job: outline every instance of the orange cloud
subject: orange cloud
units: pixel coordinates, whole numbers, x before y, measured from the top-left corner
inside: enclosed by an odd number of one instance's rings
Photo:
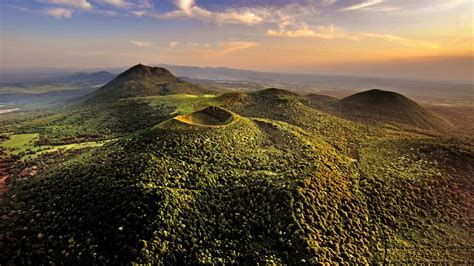
[[[50,8],[45,11],[45,12],[47,15],[52,16],[59,19],[64,18],[71,18],[73,14],[73,11],[69,9],[61,8]]]

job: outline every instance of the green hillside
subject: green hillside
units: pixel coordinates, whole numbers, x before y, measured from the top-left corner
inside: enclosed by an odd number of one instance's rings
[[[91,103],[96,102],[103,102],[116,101],[120,99],[136,97],[183,94],[201,94],[209,91],[198,86],[180,79],[176,77],[167,70],[159,67],[151,67],[139,64],[127,70],[105,85],[87,97],[87,102]]]
[[[363,122],[382,123],[390,123],[428,130],[444,131],[450,128],[449,123],[426,110],[415,102],[404,96],[394,92],[378,90],[371,90],[358,93],[345,98],[339,101],[335,105],[336,109],[346,117],[350,119]]]
[[[89,154],[48,171],[42,178],[25,183],[12,192],[19,201],[26,201],[33,196],[45,199],[26,212],[7,219],[7,225],[13,225],[12,231],[26,236],[37,243],[34,248],[20,249],[32,256],[47,246],[51,246],[59,252],[50,254],[53,258],[61,258],[64,249],[71,261],[94,262],[133,260],[166,263],[189,263],[198,262],[231,263],[272,262],[335,261],[339,256],[333,249],[339,241],[338,231],[328,231],[324,240],[315,246],[312,233],[320,231],[320,225],[303,217],[314,211],[329,225],[345,227],[342,214],[329,206],[336,204],[360,210],[349,215],[354,221],[353,228],[359,233],[344,244],[345,258],[351,262],[366,261],[362,255],[368,248],[371,238],[363,238],[362,231],[370,235],[367,213],[357,195],[351,196],[350,188],[352,172],[347,161],[321,139],[310,138],[305,132],[286,123],[260,119],[254,121],[241,117],[224,127],[193,127],[186,130],[175,131],[158,127],[105,147],[95,154]],[[15,228],[22,220],[35,213],[47,214],[35,218],[35,226],[25,231]],[[329,198],[321,191],[315,195],[305,187],[312,186],[330,186],[333,192]],[[40,233],[46,237],[62,235],[62,239],[54,238],[47,242],[35,241]],[[313,211],[304,209],[305,204],[316,204]],[[120,250],[119,258],[114,258],[111,250]],[[72,225],[68,217],[77,217]],[[355,258],[348,254],[360,253]],[[16,261],[23,262],[21,255]]]
[[[268,264],[287,265],[417,263],[443,262],[465,264],[474,259],[472,229],[474,148],[470,142],[416,133],[403,127],[386,129],[383,124],[407,123],[411,126],[435,129],[434,119],[414,102],[398,94],[374,91],[339,100],[320,96],[305,96],[274,88],[248,93],[233,92],[216,95],[177,90],[169,93],[147,87],[148,80],[157,78],[170,83],[179,82],[165,70],[138,65],[122,74],[87,99],[57,109],[55,113],[42,113],[31,119],[6,120],[8,133],[31,133],[4,141],[5,149],[13,145],[36,151],[46,147],[53,147],[27,160],[18,161],[10,170],[9,191],[0,210],[0,264],[127,264],[140,263],[157,265],[232,264]],[[385,108],[391,110],[368,117],[363,116],[373,104],[373,110]],[[91,139],[108,141],[95,145],[79,145],[74,143],[91,143]],[[70,141],[75,149],[62,150]],[[331,111],[320,109],[322,100]],[[51,139],[64,144],[51,146]],[[351,113],[344,106],[356,106]],[[138,91],[130,84],[141,84]]]
[[[331,107],[334,103],[338,101],[339,99],[334,97],[325,95],[317,94],[308,94],[310,95],[306,95],[307,103],[307,105],[316,109],[321,110],[326,110]]]
[[[372,134],[377,134],[375,129],[369,128],[364,128],[354,123],[327,114],[307,106],[305,98],[297,94],[277,89],[267,89],[253,93],[245,94],[226,93],[220,96],[222,106],[239,114],[249,117],[254,117],[269,118],[273,120],[286,122],[300,127],[312,134],[319,136],[342,152],[346,153],[361,140],[365,138],[367,132],[372,131]]]
[[[188,129],[194,127],[222,127],[227,126],[233,123],[241,117],[227,110],[214,106],[210,106],[192,113],[178,116],[157,125],[157,127],[171,129],[176,129],[183,128]]]
[[[139,64],[127,70],[96,91],[84,97],[49,110],[45,110],[40,112],[36,111],[21,117],[15,117],[11,119],[15,123],[9,123],[4,132],[14,131],[24,133],[40,133],[39,142],[43,144],[50,144],[61,145],[91,139],[106,139],[113,138],[151,127],[180,113],[180,114],[192,112],[196,108],[202,108],[207,106],[206,102],[211,102],[215,95],[205,93],[209,91],[175,77],[166,69],[155,67],[150,67]],[[201,103],[205,105],[194,106]]]

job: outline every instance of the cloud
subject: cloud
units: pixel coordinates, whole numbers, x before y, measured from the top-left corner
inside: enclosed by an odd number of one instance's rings
[[[17,10],[25,12],[35,13],[39,13],[37,12],[39,11],[28,8],[19,6],[11,5],[0,5],[1,8],[8,8]]]
[[[275,30],[268,30],[266,33],[267,36],[278,37],[300,38],[305,37],[314,37],[324,39],[334,39],[339,38],[356,40],[360,39],[355,35],[351,34],[345,31],[344,30],[333,25],[323,26],[318,26],[313,29],[309,28],[306,24],[304,26],[298,29],[292,30],[283,30],[281,29],[277,31]]]
[[[219,12],[210,11],[197,5],[197,3],[193,0],[175,0],[174,3],[178,9],[164,14],[153,14],[150,16],[160,19],[187,18],[195,19],[208,22],[213,22],[219,24],[238,24],[253,25],[261,23],[264,19],[251,8],[231,9]]]
[[[221,57],[238,52],[239,51],[251,48],[258,46],[258,43],[250,41],[224,41],[212,45],[208,43],[191,42],[187,42],[186,45],[190,51],[193,51],[205,57]]]
[[[113,6],[117,8],[128,8],[132,6],[132,4],[124,0],[100,0],[103,2]]]
[[[191,15],[192,13],[192,9],[197,7],[194,0],[175,0],[175,5],[184,13],[188,15]]]
[[[282,29],[290,25],[295,26],[300,26],[304,23],[312,24],[311,22],[319,19],[321,10],[337,2],[337,0],[312,0],[296,1],[297,3],[290,1],[283,5],[277,4],[273,5],[261,5],[253,4],[252,6],[231,8],[216,11],[208,9],[202,6],[195,0],[173,0],[176,10],[164,13],[150,13],[145,15],[158,19],[193,19],[220,25],[225,24],[239,24],[251,26],[266,24],[277,24]],[[270,3],[273,1],[263,1]]]
[[[367,8],[364,8],[364,10],[378,12],[385,12],[396,11],[402,9],[401,7],[371,7]]]
[[[145,8],[150,9],[148,8],[153,8],[153,5],[152,0],[140,0],[136,5],[136,6],[141,8]]]
[[[394,35],[384,34],[366,33],[362,33],[359,35],[366,37],[380,39],[391,42],[399,44],[403,46],[414,47],[430,49],[435,49],[439,48],[439,45],[437,44],[426,42],[414,40],[409,39]]]
[[[367,0],[358,4],[352,5],[348,7],[341,9],[341,11],[352,11],[366,8],[372,6],[377,5],[384,2],[384,0]]]
[[[299,32],[294,33],[297,35],[312,35],[308,32],[303,32],[306,26],[315,23],[320,20],[322,7],[320,6],[330,3],[326,1],[316,1],[312,4],[307,5],[303,4],[290,4],[277,9],[271,9],[263,11],[262,12],[264,19],[267,24],[276,24],[278,27],[278,32],[294,31],[298,31],[300,29],[304,29]],[[289,32],[289,36],[293,34]]]
[[[192,47],[196,47],[205,46],[204,44],[197,42],[187,42],[186,45]]]
[[[263,18],[256,14],[248,10],[244,10],[240,11],[234,11],[216,14],[215,20],[220,24],[227,23],[233,23],[237,24],[240,23],[248,25],[253,25],[261,23],[263,20]]]
[[[129,43],[137,47],[142,48],[149,47],[153,44],[150,42],[144,41],[130,40]]]
[[[138,8],[143,9],[148,9],[153,7],[152,1],[148,0],[138,0],[134,1],[122,0],[99,0],[102,2],[112,6],[116,8],[123,9],[134,8],[134,9]]]
[[[132,11],[131,14],[137,17],[142,17],[146,15],[146,11]]]
[[[220,43],[219,47],[220,48],[211,52],[215,56],[223,56],[242,50],[251,48],[257,46],[258,44],[254,42],[238,41],[234,41],[230,42],[224,42]]]
[[[332,5],[338,1],[336,0],[321,0],[321,5],[324,6],[328,6]]]
[[[73,14],[73,10],[69,9],[61,8],[50,8],[46,10],[45,11],[46,14],[54,17],[59,19],[64,18],[71,18]]]
[[[169,47],[171,48],[175,48],[179,43],[175,41],[173,41],[169,43]]]
[[[88,10],[89,10],[92,8],[92,4],[86,0],[46,0],[47,3],[64,6],[81,9]]]
[[[107,10],[96,9],[89,11],[96,14],[98,14],[111,17],[118,17],[122,15],[118,12],[111,10]]]
[[[440,47],[438,44],[414,40],[394,35],[373,33],[366,33],[348,32],[343,29],[333,25],[325,26],[319,26],[312,28],[306,25],[302,27],[294,30],[286,30],[282,29],[278,30],[268,30],[266,33],[267,36],[276,37],[301,38],[309,38],[307,37],[326,39],[347,39],[355,41],[359,41],[368,38],[377,39],[398,44],[402,46],[413,47],[427,49],[436,49]]]

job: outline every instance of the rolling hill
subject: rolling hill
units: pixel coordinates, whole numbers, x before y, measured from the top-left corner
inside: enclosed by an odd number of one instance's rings
[[[151,67],[140,64],[138,64],[127,70],[105,85],[90,95],[87,99],[88,102],[101,102],[114,101],[127,98],[179,94],[201,94],[208,91],[176,77],[167,70],[159,67]]]
[[[371,90],[359,93],[344,98],[337,103],[339,109],[345,116],[353,118],[357,120],[386,123],[395,123],[431,130],[443,130],[450,126],[448,123],[435,115],[426,110],[415,102],[404,96],[398,93],[388,91],[376,90]]]
[[[342,119],[307,106],[308,100],[304,96],[284,90],[274,88],[271,88],[249,93],[224,93],[218,99],[221,106],[241,115],[248,117],[266,118],[287,123],[298,126],[314,135],[320,136],[340,151],[345,153],[354,145],[360,140],[365,133],[363,132],[373,130],[366,128],[362,128],[358,125],[349,121]]]
[[[411,132],[402,127],[395,131],[381,127],[381,122],[431,128],[436,119],[414,102],[396,92],[370,91],[339,100],[319,95],[305,96],[275,88],[252,92],[237,92],[207,95],[205,90],[180,80],[164,69],[138,65],[128,70],[90,96],[51,115],[44,115],[20,128],[9,125],[8,132],[34,132],[39,139],[49,135],[61,140],[70,135],[108,139],[104,143],[71,153],[63,151],[40,154],[34,159],[23,161],[10,169],[9,191],[0,212],[0,264],[56,263],[61,264],[147,264],[170,265],[219,264],[265,264],[290,265],[403,263],[407,258],[416,263],[439,261],[466,263],[474,258],[472,251],[472,222],[474,151],[472,145]],[[42,148],[30,140],[27,146],[36,151]]]
[[[208,91],[178,78],[165,69],[156,67],[150,67],[139,64],[124,72],[100,88],[84,96],[71,100],[66,105],[62,105],[37,117],[30,117],[25,124],[20,122],[13,126],[27,132],[32,128],[27,124],[34,123],[41,126],[41,143],[64,144],[64,139],[73,139],[79,136],[95,135],[101,138],[108,138],[130,133],[141,129],[151,127],[174,116],[177,107],[167,102],[150,103],[158,97],[172,95],[177,97],[181,95],[197,98],[196,94],[204,97],[213,95],[201,95]],[[85,78],[90,76],[79,74]],[[101,76],[106,74],[97,73]]]
[[[28,211],[6,218],[5,223],[9,226],[19,224],[30,215],[43,214],[35,218],[35,226],[23,231],[23,227],[13,229],[4,244],[11,250],[18,234],[37,242],[35,246],[21,248],[27,258],[47,246],[55,250],[48,255],[53,260],[62,259],[71,263],[116,263],[125,261],[146,262],[159,264],[230,263],[295,263],[336,261],[341,251],[347,262],[369,262],[363,255],[378,234],[371,231],[367,218],[369,214],[360,196],[349,192],[353,180],[348,159],[339,154],[321,138],[310,137],[298,128],[286,123],[260,119],[254,120],[236,115],[219,108],[210,107],[192,114],[186,119],[199,122],[199,127],[186,121],[187,127],[176,127],[166,123],[127,137],[92,153],[87,153],[58,167],[51,168],[43,179],[32,179],[13,192],[20,201],[27,201],[31,197],[43,199]],[[233,117],[233,122],[220,126],[202,125],[214,120],[217,115],[221,121]],[[347,236],[346,241],[337,245],[340,234]],[[324,186],[330,186],[333,192],[328,198]],[[24,257],[12,254],[18,263],[24,262]],[[344,206],[345,212],[329,207],[334,205]],[[321,228],[319,221],[324,221],[328,230]],[[350,217],[353,223],[349,225],[343,222]],[[324,231],[324,237],[314,233]]]
[[[399,93],[374,89],[355,94],[342,99],[338,101],[327,102],[327,99],[320,100],[315,103],[313,97],[313,106],[348,119],[359,122],[382,125],[388,124],[410,128],[432,131],[445,131],[451,129],[451,124],[425,109],[420,105]]]

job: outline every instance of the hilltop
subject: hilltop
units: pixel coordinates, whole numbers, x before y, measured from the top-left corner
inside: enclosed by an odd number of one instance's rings
[[[262,90],[251,93],[252,96],[263,98],[268,98],[279,99],[277,98],[284,99],[297,98],[301,97],[296,93],[290,91],[276,88],[268,88]]]
[[[53,112],[29,119],[29,123],[34,119],[36,124],[44,126],[41,136],[41,143],[64,144],[64,139],[74,139],[78,136],[84,136],[93,135],[102,138],[107,138],[119,136],[153,126],[176,115],[176,106],[166,103],[152,104],[153,100],[162,96],[181,95],[196,97],[200,96],[205,97],[207,90],[178,78],[164,68],[146,66],[139,64],[125,71],[103,86],[85,96],[78,98],[66,105],[59,107]],[[98,73],[98,76],[107,75],[104,73]],[[15,127],[23,127],[20,123]],[[29,130],[28,125],[25,130]]]
[[[351,122],[320,111],[310,107],[307,105],[308,99],[304,96],[286,90],[270,88],[250,93],[226,93],[221,95],[218,99],[222,107],[232,111],[243,116],[250,117],[266,118],[295,125],[311,133],[322,137],[326,141],[334,146],[339,150],[347,151],[349,143],[355,143],[357,139],[361,137],[362,130],[358,125]]]
[[[235,121],[238,117],[237,115],[229,111],[219,107],[215,106],[210,106],[203,109],[196,111],[192,113],[178,116],[157,125],[161,128],[175,129],[179,128],[200,127],[218,127],[227,126]]]
[[[114,101],[120,99],[139,97],[178,94],[201,94],[208,91],[198,86],[176,77],[170,72],[164,68],[147,66],[140,64],[138,64],[125,71],[90,95],[87,99],[88,102],[101,102]]]
[[[374,89],[354,94],[331,104],[343,117],[360,122],[366,122],[378,124],[392,124],[406,127],[417,128],[427,130],[443,131],[450,128],[450,124],[432,113],[428,111],[418,104],[410,99],[400,94],[395,92]]]

